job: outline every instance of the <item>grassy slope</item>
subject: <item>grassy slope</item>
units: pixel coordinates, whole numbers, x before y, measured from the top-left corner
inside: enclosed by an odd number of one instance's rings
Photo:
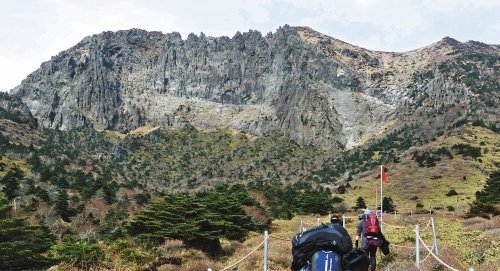
[[[388,164],[389,172],[389,183],[384,184],[384,195],[392,198],[397,208],[410,208],[414,210],[417,202],[422,203],[427,210],[429,207],[446,209],[447,205],[457,207],[457,197],[459,211],[468,208],[468,204],[474,200],[474,193],[482,188],[489,172],[500,167],[500,135],[482,127],[470,126],[464,126],[454,130],[421,147],[415,147],[404,153],[400,162]],[[411,153],[415,151],[426,151],[446,147],[451,150],[452,145],[460,143],[482,148],[482,154],[481,159],[465,158],[460,155],[454,155],[453,159],[444,158],[433,167],[419,167],[418,163],[412,159]],[[380,189],[379,169],[375,169],[367,177],[356,179],[350,183],[352,187],[344,197],[349,206],[354,206],[358,197],[363,197],[369,207],[373,208],[376,194],[371,191],[375,185]],[[455,189],[459,195],[450,197],[445,196],[451,189]],[[418,196],[418,200],[411,200],[413,196]],[[465,175],[466,180],[462,179]]]
[[[190,189],[209,186],[216,182],[236,182],[243,183],[259,180],[279,180],[283,182],[305,179],[315,166],[323,152],[310,148],[302,147],[286,139],[282,136],[274,135],[256,138],[227,128],[205,131],[187,127],[179,130],[158,130],[142,136],[128,135],[120,147],[123,151],[123,155],[113,158],[111,168],[117,169],[122,179],[138,179],[149,187],[163,189],[168,188],[181,189]],[[113,141],[114,136],[107,132],[106,136]],[[314,161],[308,157],[315,157]]]
[[[281,136],[274,135],[256,138],[228,129],[220,129],[212,131],[202,131],[194,129],[140,131],[126,137],[109,132],[97,133],[89,133],[88,129],[68,133],[52,147],[53,153],[67,152],[81,160],[101,166],[107,167],[112,171],[117,182],[136,181],[145,185],[144,190],[172,188],[190,189],[209,186],[216,182],[237,182],[242,183],[261,180],[288,182],[307,180],[326,158],[328,154],[311,148],[299,146]],[[415,208],[416,203],[422,203],[426,209],[430,206],[444,208],[449,205],[456,207],[458,197],[458,208],[463,210],[473,200],[475,191],[481,188],[487,175],[500,164],[500,135],[482,127],[466,126],[454,130],[421,147],[412,147],[402,155],[399,163],[388,163],[390,183],[384,186],[384,195],[391,197],[399,208]],[[480,159],[464,158],[460,155],[454,155],[453,159],[444,158],[433,167],[420,167],[412,157],[413,152],[434,150],[441,147],[446,147],[451,150],[451,146],[458,143],[469,144],[483,149]],[[362,196],[368,205],[373,207],[375,200],[372,190],[374,186],[379,184],[378,169],[374,168],[371,172],[365,172],[357,175],[366,177],[357,179],[355,175],[347,194],[342,195],[346,200],[348,206],[354,206],[357,197]],[[11,121],[2,120],[3,134],[8,135],[12,143],[36,142],[45,135],[35,130],[23,129]],[[7,166],[0,170],[0,176],[17,163],[25,171],[29,170],[25,162],[25,158],[11,153],[0,158]],[[459,195],[451,197],[444,196],[451,189],[455,189]],[[411,200],[416,195],[419,200]],[[116,145],[121,139],[122,145]],[[78,154],[83,151],[86,155]],[[85,137],[80,134],[87,133]]]
[[[2,135],[8,138],[11,144],[22,145],[27,146],[31,144],[37,145],[36,144],[43,135],[40,132],[29,127],[29,125],[17,123],[7,119],[0,119],[0,131]],[[10,153],[0,154],[0,165],[4,165],[0,169],[0,177],[2,177],[11,169],[16,167],[20,169],[24,172],[29,172],[29,168],[24,158],[21,154],[13,152],[8,152]]]
[[[446,197],[445,193],[454,188],[459,194],[459,208],[463,209],[474,198],[474,192],[481,188],[488,173],[500,165],[500,135],[482,127],[466,126],[454,130],[421,147],[415,147],[406,152],[399,163],[389,164],[390,183],[386,186],[384,195],[392,197],[398,207],[414,207],[417,202],[410,199],[416,194],[425,206],[443,207],[456,204],[456,197]],[[273,179],[275,172],[288,172],[294,179],[308,176],[307,169],[313,167],[319,160],[309,158],[320,154],[313,150],[295,145],[281,138],[248,138],[229,130],[220,130],[207,133],[197,132],[187,132],[177,131],[153,131],[161,136],[169,138],[168,144],[143,143],[129,158],[134,158],[139,161],[154,161],[158,159],[173,159],[164,154],[173,153],[176,158],[172,160],[179,172],[184,173],[194,169],[200,171],[209,167],[220,166],[223,172],[223,178],[237,178],[241,167],[246,167],[243,173],[248,172],[242,176],[247,180],[263,177]],[[498,229],[500,225],[497,220],[493,226],[480,226],[488,222],[465,222],[470,227],[476,227],[472,234],[463,235],[466,229],[463,223],[453,218],[438,218],[438,234],[442,243],[443,257],[452,265],[463,269],[469,266],[484,266],[484,270],[495,270],[488,261],[498,253]],[[255,234],[243,243],[224,241],[223,245],[228,254],[217,261],[211,260],[198,251],[184,248],[180,242],[170,241],[158,249],[158,253],[170,259],[181,259],[182,265],[172,264],[162,264],[160,270],[201,270],[211,267],[218,270],[240,259],[260,243],[263,235]],[[417,163],[411,159],[413,151],[429,150],[445,146],[449,148],[457,142],[483,148],[481,160],[454,155],[453,159],[444,159],[438,162],[435,167],[419,167]],[[371,189],[378,183],[377,176],[378,172],[375,168],[369,176],[351,181],[352,188],[344,196],[350,207],[358,196],[364,196],[368,205],[375,201]],[[290,242],[272,239],[270,243],[270,266],[272,270],[288,270],[291,260]],[[314,226],[317,217],[296,217],[290,221],[278,220],[272,223],[271,234],[285,238],[291,238],[296,232],[302,219],[307,227]],[[394,250],[394,258],[384,258],[385,265],[396,270],[411,270],[413,263],[411,252]],[[262,265],[262,254],[261,250],[240,264],[238,270],[259,270]],[[413,244],[411,231],[405,233],[387,228],[389,239],[409,245]],[[26,171],[30,169],[23,158],[10,153],[0,159],[9,168],[16,164]],[[22,132],[17,140],[17,134],[10,136],[12,142],[20,142],[28,140],[35,142],[43,135],[33,132]],[[195,164],[207,157],[202,153],[210,148],[215,151],[209,153],[214,163]],[[2,123],[4,133],[24,128],[10,123]],[[177,164],[181,156],[194,153],[188,160],[192,163]],[[122,135],[112,135],[108,133],[105,137],[115,144]],[[399,220],[391,223],[411,225],[416,221]],[[346,225],[350,233],[354,234],[355,220]],[[91,154],[99,144],[85,146]],[[90,142],[99,142],[90,135]],[[470,243],[481,243],[473,248]],[[157,150],[156,154],[146,150]],[[443,176],[436,179],[431,176]],[[463,181],[463,176],[467,176],[467,180]],[[430,240],[427,234],[424,240]],[[234,158],[228,160],[228,155]],[[127,265],[122,269],[129,269]]]

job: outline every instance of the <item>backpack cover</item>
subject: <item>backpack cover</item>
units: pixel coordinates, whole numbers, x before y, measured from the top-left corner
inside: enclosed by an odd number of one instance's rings
[[[367,218],[365,222],[365,231],[364,235],[367,240],[368,247],[380,247],[383,243],[379,229],[379,226],[376,214],[370,214]]]
[[[314,253],[311,260],[311,271],[338,271],[342,270],[341,267],[341,258],[338,253],[331,251],[327,251],[321,250]]]
[[[365,234],[364,234],[367,238],[372,237],[378,236],[379,232],[379,227],[377,221],[376,214],[371,213],[367,218],[365,224],[366,222],[365,229]]]

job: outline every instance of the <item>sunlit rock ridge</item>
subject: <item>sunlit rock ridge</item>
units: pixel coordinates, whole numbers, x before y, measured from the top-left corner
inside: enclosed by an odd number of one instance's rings
[[[196,127],[209,128],[228,127],[257,135],[278,131],[297,143],[334,151],[352,148],[395,128],[410,124],[420,125],[430,133],[437,133],[468,115],[477,115],[486,120],[498,118],[499,46],[473,42],[462,43],[448,37],[432,45],[408,52],[398,53],[372,51],[349,44],[304,27],[286,26],[264,36],[258,31],[238,32],[231,38],[190,34],[185,40],[177,33],[149,32],[137,29],[103,33],[87,37],[73,47],[60,53],[31,74],[10,92],[24,101],[33,115],[43,127],[66,130],[88,124],[99,130],[105,129],[128,132],[145,125],[177,128],[189,123]]]

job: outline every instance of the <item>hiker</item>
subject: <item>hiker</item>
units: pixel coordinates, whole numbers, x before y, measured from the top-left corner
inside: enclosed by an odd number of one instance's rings
[[[298,234],[292,238],[292,251],[293,259],[291,269],[294,270],[342,270],[341,265],[342,255],[351,251],[352,247],[352,240],[346,229],[342,226],[339,215],[335,214],[330,217],[330,223],[320,225],[304,232]]]
[[[364,213],[364,211],[358,211],[357,216],[358,216],[358,220],[363,220],[365,216]]]
[[[376,215],[379,220],[381,218],[383,214],[382,213],[381,207],[379,207],[381,206],[377,207]]]
[[[330,217],[330,222],[331,226],[339,232],[343,237],[343,241],[350,244],[350,246],[349,251],[351,247],[352,249],[352,241],[351,237],[347,231],[343,226],[339,215],[337,214],[332,214]]]
[[[376,254],[377,248],[381,246],[383,238],[380,229],[380,224],[376,216],[376,214],[372,214],[371,210],[367,208],[364,213],[364,218],[359,221],[357,228],[355,243],[355,247],[358,248],[359,244],[359,238],[361,237],[362,241],[361,245],[361,249],[366,252],[370,260],[371,271],[376,270]]]
[[[340,218],[338,214],[332,214],[330,217],[330,223],[335,224],[340,224]]]
[[[343,232],[344,230],[346,234],[350,239],[350,237],[345,229],[342,225],[341,223],[340,216],[337,214],[332,214],[330,217],[330,224],[332,224],[339,225],[343,230]]]

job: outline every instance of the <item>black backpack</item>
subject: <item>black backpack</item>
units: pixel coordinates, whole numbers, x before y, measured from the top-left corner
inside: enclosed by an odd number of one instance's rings
[[[362,250],[360,249],[354,249],[349,252],[343,255],[342,262],[342,266],[344,271],[364,271],[368,270],[368,267],[370,263],[368,255]]]
[[[327,250],[336,252],[342,254],[349,252],[352,248],[352,241],[347,231],[339,224],[325,224],[296,235],[292,239],[292,253],[293,257],[292,266],[292,270],[299,270],[306,265],[316,251],[323,250]]]

